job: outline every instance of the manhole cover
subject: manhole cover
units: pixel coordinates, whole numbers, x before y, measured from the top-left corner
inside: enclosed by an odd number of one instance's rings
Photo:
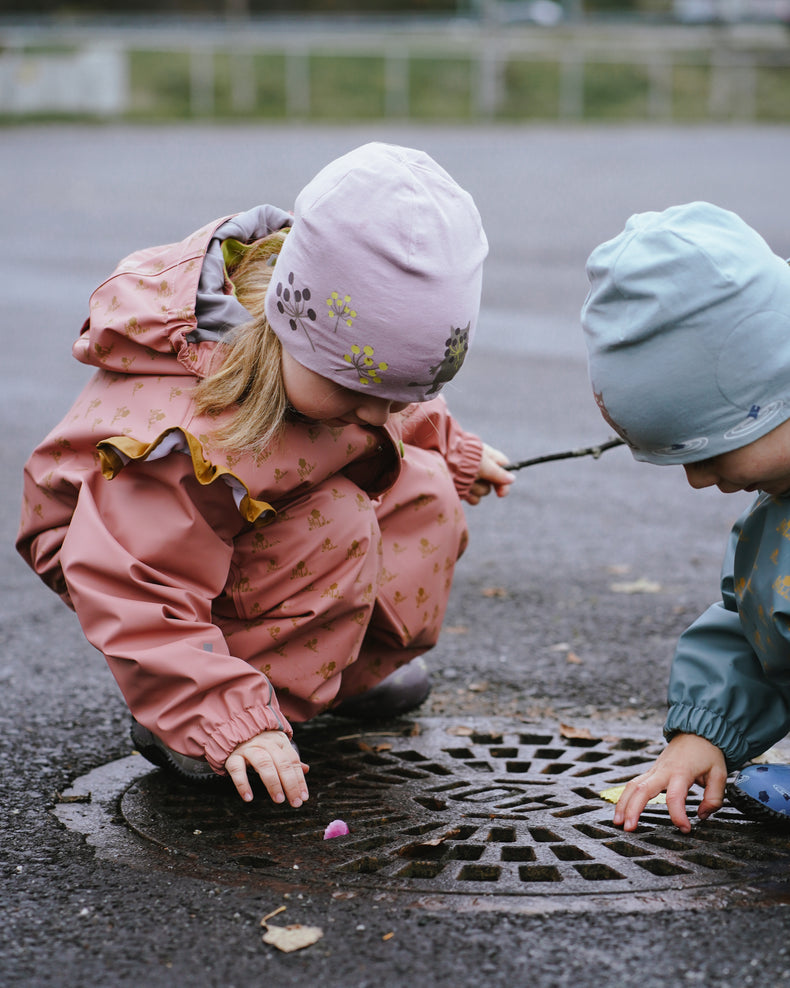
[[[638,831],[628,834],[611,825],[612,807],[599,793],[623,783],[647,767],[663,745],[654,739],[574,732],[519,723],[424,721],[396,724],[381,732],[359,731],[345,722],[327,721],[301,730],[298,741],[305,761],[309,762],[311,799],[299,810],[274,806],[261,790],[252,804],[243,804],[228,786],[201,788],[176,784],[162,772],[145,770],[120,796],[121,817],[135,833],[196,873],[245,884],[321,887],[351,895],[362,889],[424,897],[529,897],[552,898],[560,909],[591,897],[638,901],[655,907],[698,902],[700,893],[728,889],[755,892],[783,879],[788,872],[790,848],[785,834],[747,821],[732,807],[683,836],[672,826],[664,805],[649,805]],[[349,836],[323,841],[324,826],[338,817],[350,826]],[[73,826],[80,806],[70,803],[60,817]]]

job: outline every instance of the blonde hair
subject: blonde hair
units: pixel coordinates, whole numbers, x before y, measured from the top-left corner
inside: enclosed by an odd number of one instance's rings
[[[264,302],[273,271],[271,259],[279,253],[287,231],[282,229],[248,246],[229,239],[222,244],[226,267],[237,297],[253,317],[251,321],[238,327],[218,349],[220,363],[217,369],[198,384],[193,393],[197,414],[217,415],[234,407],[229,421],[212,432],[212,438],[222,446],[237,452],[260,448],[281,440],[285,416],[288,406],[281,370],[281,344],[264,315]]]

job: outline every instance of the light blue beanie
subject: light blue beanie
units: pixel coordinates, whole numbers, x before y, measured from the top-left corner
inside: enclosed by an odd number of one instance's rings
[[[621,234],[595,248],[586,263],[590,289],[580,315],[588,349],[590,382],[603,416],[629,445],[635,458],[658,464],[681,464],[709,458],[751,443],[790,418],[790,265],[772,252],[764,240],[735,214],[702,201],[632,216]]]

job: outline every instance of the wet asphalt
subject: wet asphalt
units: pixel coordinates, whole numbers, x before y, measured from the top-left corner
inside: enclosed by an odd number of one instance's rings
[[[656,908],[631,907],[625,896],[611,907],[565,912],[517,904],[492,909],[472,898],[444,908],[372,891],[349,898],[319,884],[297,890],[228,881],[225,875],[190,877],[141,845],[133,861],[97,851],[54,814],[62,795],[87,773],[129,755],[128,714],[102,658],[85,643],[75,619],[25,568],[14,552],[22,465],[30,449],[63,414],[87,372],[70,358],[70,346],[86,314],[88,295],[125,252],[179,238],[208,219],[266,200],[288,208],[302,185],[329,159],[369,139],[382,139],[425,148],[475,195],[491,244],[479,336],[464,372],[446,395],[461,422],[517,459],[602,441],[610,436],[589,394],[578,315],[586,290],[583,261],[596,243],[617,233],[630,213],[703,197],[741,213],[782,256],[790,256],[786,165],[790,151],[788,128],[689,128],[139,127],[32,126],[5,130],[0,145],[0,182],[4,360],[0,364],[4,480],[0,502],[0,705],[2,758],[0,979],[7,985],[107,986],[188,984],[237,988],[261,984],[349,986],[452,985],[743,985],[790,982],[787,902],[778,892],[692,906],[681,896]],[[436,686],[421,715],[470,721],[498,716],[519,723],[611,724],[658,739],[673,640],[716,595],[719,558],[728,527],[744,505],[742,498],[688,490],[680,472],[638,465],[621,449],[522,471],[510,496],[468,510],[472,543],[459,565],[443,638],[429,658]],[[260,918],[283,905],[283,922],[321,926],[325,936],[312,947],[287,955],[261,942]]]

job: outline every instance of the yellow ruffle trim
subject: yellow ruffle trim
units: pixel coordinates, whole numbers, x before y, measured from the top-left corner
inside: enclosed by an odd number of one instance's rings
[[[113,479],[124,467],[128,460],[143,461],[149,458],[166,437],[176,432],[180,433],[189,451],[195,476],[200,484],[206,486],[219,479],[230,478],[243,488],[245,492],[238,505],[242,517],[251,524],[264,525],[274,520],[277,513],[275,508],[267,502],[252,498],[246,484],[234,473],[226,467],[212,463],[205,458],[199,442],[192,434],[178,427],[165,430],[153,442],[145,443],[128,436],[118,436],[110,437],[97,444],[103,477]]]

